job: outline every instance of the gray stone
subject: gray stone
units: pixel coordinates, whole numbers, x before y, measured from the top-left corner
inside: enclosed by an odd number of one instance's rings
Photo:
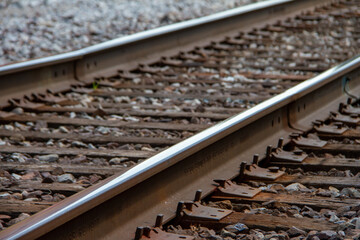
[[[356,226],[356,221],[357,223],[358,219],[357,217],[353,218],[349,221],[351,224],[352,224]]]
[[[113,158],[109,160],[109,164],[112,165],[120,165],[129,160],[130,159],[123,157],[119,157],[121,158]]]
[[[27,158],[27,156],[26,158],[23,154],[19,153],[13,153],[11,156],[11,158],[18,162],[23,163],[25,163]]]
[[[30,215],[26,213],[21,213],[18,217],[9,221],[8,225],[12,225],[24,220],[29,217],[30,217]]]
[[[282,234],[268,234],[264,236],[264,239],[267,240],[286,240],[289,238],[286,235]]]
[[[100,126],[101,127],[96,128],[96,131],[101,133],[101,134],[105,135],[110,133],[110,129],[109,128]]]
[[[59,129],[60,132],[65,133],[69,133],[69,131],[66,127],[62,126],[60,126]]]
[[[289,237],[306,236],[307,232],[294,226],[292,227],[291,228],[287,230],[287,235],[288,233]]]
[[[340,192],[337,188],[330,186],[329,189],[331,192],[338,193]]]
[[[208,228],[201,227],[201,228],[199,232],[199,236],[202,238],[209,239],[216,239],[216,235],[214,231],[212,230],[206,229]],[[221,237],[220,238],[221,240]]]
[[[351,211],[359,211],[360,209],[360,205],[355,205],[351,207]]]
[[[229,237],[234,238],[236,237],[236,234],[232,232],[230,232],[224,229],[222,229],[220,233],[221,236],[225,238],[225,237]]]
[[[71,174],[63,174],[57,177],[58,182],[63,183],[72,183],[76,182],[76,181],[75,177]]]
[[[328,218],[335,214],[335,212],[329,209],[321,209],[320,212],[320,214]]]
[[[31,202],[36,202],[40,200],[37,198],[27,198],[24,200],[22,201]]]
[[[4,129],[10,131],[14,131],[14,127],[11,125],[4,125]]]
[[[334,223],[340,220],[334,213],[330,218],[329,221]]]
[[[265,238],[264,234],[260,232],[256,231],[255,231],[254,235],[259,239],[261,240]]]
[[[316,195],[324,197],[330,197],[334,194],[333,192],[322,189],[319,189],[316,194]]]
[[[337,230],[340,231],[344,231],[348,229],[355,229],[355,225],[350,223],[351,222],[347,222],[343,220],[339,221],[334,223],[337,224],[338,224]]]
[[[13,173],[11,174],[13,178],[14,176],[14,179],[19,180],[21,179],[21,176],[17,174]]]
[[[343,213],[351,210],[351,206],[342,206],[344,207],[340,207],[336,209],[336,213],[338,214],[342,214]]]
[[[88,146],[89,149],[96,149],[96,148],[93,144],[89,143]]]
[[[48,202],[52,202],[53,201],[53,197],[50,195],[42,195],[41,198],[43,201]]]
[[[43,193],[42,191],[38,190],[36,191],[30,191],[32,192],[24,191],[22,192],[22,196],[25,198],[33,198],[41,196]]]
[[[354,176],[351,172],[350,170],[345,170],[345,177],[354,177]]]
[[[360,218],[356,218],[355,227],[355,229],[360,229]]]
[[[123,166],[126,167],[131,167],[137,164],[133,161],[127,161],[123,163]]]
[[[357,189],[353,188],[344,188],[340,193],[344,195],[346,195],[352,198],[360,198],[360,193]]]
[[[285,187],[286,190],[289,191],[295,191],[308,190],[308,188],[303,185],[299,183],[295,183],[291,184]]]
[[[0,195],[0,199],[10,199],[11,198],[11,194],[10,194],[6,192],[1,192]]]
[[[20,133],[17,133],[13,134],[10,138],[10,140],[17,142],[20,142],[18,143],[25,141],[25,137],[21,134]]]
[[[55,176],[49,175],[48,176],[44,176],[44,179],[43,177],[42,183],[51,183],[55,182],[57,178]]]
[[[22,200],[23,198],[22,194],[20,193],[13,193],[12,196],[12,198],[19,200]]]
[[[304,211],[306,212],[302,212],[302,215],[306,217],[315,218],[319,217],[319,214],[317,212],[313,211]]]
[[[65,173],[63,169],[60,167],[55,167],[52,171],[51,173],[54,175],[61,175]]]
[[[327,231],[323,231],[319,232],[314,236],[316,236],[321,240],[327,240],[338,235],[337,234],[335,231],[331,231],[329,230]]]
[[[270,190],[280,191],[284,191],[285,189],[285,187],[281,184],[272,184],[270,188]]]
[[[73,141],[71,144],[72,147],[84,148],[88,148],[88,147],[85,143],[78,141]]]
[[[21,108],[19,107],[17,107],[15,108],[10,112],[17,114],[18,115],[20,115],[24,113],[24,110]]]
[[[345,232],[343,231],[338,231],[338,235],[343,238],[345,237]]]
[[[246,225],[241,223],[236,223],[238,224],[229,225],[225,227],[225,231],[226,230],[230,232],[237,234],[239,233],[248,231],[249,229]]]
[[[347,218],[351,218],[355,216],[356,216],[357,212],[355,211],[347,211],[349,212],[344,212],[342,215],[342,216]]]
[[[51,139],[47,141],[46,145],[49,146],[53,146],[54,144],[53,140]]]
[[[51,154],[47,155],[43,155],[38,157],[38,158],[40,161],[49,162],[57,162],[59,158],[59,155],[57,154]]]
[[[249,204],[245,204],[235,203],[233,205],[233,210],[239,212],[241,212],[245,210],[251,210],[251,206]]]

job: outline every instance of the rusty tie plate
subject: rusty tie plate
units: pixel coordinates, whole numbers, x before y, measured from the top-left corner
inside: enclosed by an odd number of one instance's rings
[[[237,197],[246,197],[251,198],[261,192],[262,191],[258,188],[254,188],[246,185],[240,185],[236,184],[229,180],[225,181],[218,187],[218,190],[222,196]],[[217,180],[215,181],[219,183],[219,181]]]
[[[296,150],[292,152],[286,151],[281,149],[277,149],[276,152],[272,153],[272,159],[273,161],[290,162],[295,162],[299,163],[305,160],[308,156],[307,154],[300,150]]]
[[[228,210],[210,207],[204,206],[202,205],[198,202],[188,202],[190,203],[185,203],[186,208],[184,209],[183,210],[184,216],[187,218],[193,218],[207,220],[216,220],[218,221],[227,216],[233,212],[232,210]]]

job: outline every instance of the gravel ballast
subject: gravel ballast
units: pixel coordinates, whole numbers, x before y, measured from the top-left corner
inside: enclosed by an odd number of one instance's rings
[[[105,0],[101,1],[89,0],[5,0],[0,2],[0,66],[6,64],[67,52],[85,47],[123,36],[169,24],[204,16],[229,9],[256,2],[261,0],[201,0],[194,1],[190,0],[159,0],[155,1],[141,0]]]

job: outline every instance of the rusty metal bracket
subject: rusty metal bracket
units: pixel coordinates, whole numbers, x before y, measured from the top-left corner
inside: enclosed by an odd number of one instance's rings
[[[46,94],[38,94],[34,95],[35,98],[43,102],[54,104],[67,105],[75,105],[80,103],[77,101],[71,100],[67,98],[60,94],[57,96],[56,96],[52,94],[48,93]]]
[[[182,66],[183,62],[183,61],[173,59],[165,57],[162,57],[161,59],[161,63],[165,64],[163,65],[176,66]]]
[[[360,119],[357,114],[345,115],[338,113],[332,112],[330,118],[333,121],[346,123],[344,124],[358,124],[360,121]]]
[[[183,52],[180,52],[179,57],[181,59],[187,60],[191,60],[195,62],[205,62],[207,59],[207,57],[202,55],[198,53],[193,52],[192,54]]]
[[[155,74],[159,74],[157,73],[162,72],[162,69],[160,67],[156,67],[142,64],[139,64],[138,70],[145,73]]]
[[[196,202],[190,201],[192,202],[179,202],[177,211],[178,215],[182,215],[184,217],[188,219],[193,219],[210,220],[214,220],[218,221],[232,213],[234,211],[230,210],[222,209],[204,206],[199,203],[201,202]]]
[[[226,196],[243,197],[247,197],[251,198],[261,192],[260,188],[256,188],[250,187],[246,185],[240,185],[236,184],[229,180],[213,180],[220,185],[217,189],[222,196]]]
[[[271,154],[272,160],[273,161],[291,162],[295,162],[299,163],[305,160],[308,156],[308,155],[301,150],[295,150],[291,152],[283,150],[278,148],[276,151]]]
[[[133,73],[132,73],[128,71],[119,70],[118,73],[121,78],[128,79],[132,79],[141,77],[141,75]]]
[[[90,88],[80,87],[73,87],[71,90],[77,93],[89,94],[93,92],[94,92],[94,90]]]
[[[224,42],[229,45],[248,45],[249,43],[250,42],[243,39],[239,39],[241,40],[234,38],[226,37],[225,41]]]
[[[318,132],[320,133],[331,134],[341,135],[342,134],[348,130],[348,128],[342,126],[342,123],[336,123],[338,124],[330,125],[326,125],[314,126],[314,129]]]
[[[302,137],[300,137],[291,140],[298,146],[309,147],[321,148],[324,147],[327,143],[327,141],[324,141],[315,139],[311,139]]]
[[[360,115],[360,108],[354,107],[348,104],[340,103],[339,108],[339,112],[343,114],[347,114],[349,115],[353,114]]]
[[[244,176],[247,178],[263,180],[274,180],[285,174],[285,172],[284,171],[280,171],[278,167],[261,168],[255,164],[251,164],[253,165],[246,165],[244,172]],[[243,162],[242,165],[244,164]]]
[[[14,105],[14,106],[19,107],[26,109],[31,109],[33,110],[38,109],[45,106],[45,105],[40,103],[36,103],[30,102],[24,99],[22,99],[18,101],[14,100],[10,100],[9,102]]]
[[[112,87],[116,88],[118,86],[122,84],[123,83],[118,82],[120,81],[116,81],[112,82],[114,81],[105,80],[101,80],[99,83],[100,86],[108,87]]]
[[[157,227],[152,229],[148,227],[142,228],[144,227],[137,227],[136,232],[134,240],[193,240],[196,238],[195,237],[166,232]]]

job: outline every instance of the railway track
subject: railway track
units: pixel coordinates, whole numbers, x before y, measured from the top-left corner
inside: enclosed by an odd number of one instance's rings
[[[357,103],[338,106],[352,92],[357,92],[358,58],[319,74],[359,53],[359,0],[335,2],[305,13],[304,8],[311,9],[314,4],[283,1],[264,6],[270,13],[285,12],[290,15],[300,11],[287,12],[294,5],[304,11],[294,17],[267,25],[260,24],[255,30],[237,30],[200,47],[195,47],[134,66],[117,68],[115,74],[102,75],[109,67],[97,74],[96,67],[104,65],[95,61],[82,63],[89,73],[85,78],[51,89],[55,83],[50,84],[46,92],[34,89],[20,93],[11,91],[2,98],[0,115],[1,221],[3,228],[13,226],[0,232],[0,238],[58,237],[63,238],[112,238],[121,233],[127,239],[133,238],[138,223],[152,225],[148,220],[161,211],[164,215],[164,229],[169,232],[199,236],[199,231],[212,231],[197,227],[199,224],[234,238],[234,233],[223,227],[241,222],[251,229],[284,230],[293,226],[307,230],[334,230],[338,225],[327,221],[334,206],[349,206],[348,212],[355,212],[353,208],[357,185],[355,177],[358,161]],[[196,196],[195,203],[180,203],[175,211],[176,200],[188,201],[194,190],[200,187],[206,195],[203,205],[208,206],[229,208],[246,203],[250,205],[239,211],[223,211],[229,214],[230,221],[192,217],[194,208],[200,206],[200,191]],[[211,179],[224,178],[217,184],[238,188],[231,181],[250,184],[252,189],[243,190],[258,193],[252,198],[219,194],[219,190],[207,196],[214,189]],[[250,162],[249,155],[260,154],[255,160],[262,167],[270,167],[270,175],[288,174],[279,178],[248,182],[252,170],[259,174],[257,165],[242,164],[239,177],[236,169],[242,161]],[[9,67],[3,71],[12,79],[32,70],[37,77],[38,69],[25,63],[22,72]],[[324,171],[333,167],[352,171],[332,170],[333,174],[344,175],[345,179],[328,177],[307,171],[317,169]],[[69,73],[57,65],[53,59],[52,78],[64,79]],[[147,239],[159,229],[138,228],[135,239]],[[260,150],[280,137],[287,138],[276,148],[268,147],[266,156],[262,158]],[[303,162],[283,162],[295,156],[304,158]],[[305,143],[324,144],[319,150]],[[336,198],[329,204],[321,204],[331,196]],[[162,227],[162,217],[158,216],[156,227]],[[255,126],[262,126],[264,131],[249,130]],[[331,186],[335,189],[328,190],[311,188]],[[254,13],[264,11],[258,3]],[[355,235],[344,228],[345,237]],[[302,219],[311,215],[321,220]],[[316,120],[315,127],[310,130],[309,123]],[[289,192],[300,194],[296,200]],[[326,119],[330,111],[339,111]],[[297,132],[288,140],[289,132]],[[223,121],[240,112],[245,113]],[[209,150],[210,143],[218,147]],[[276,212],[277,216],[262,215]],[[261,218],[268,219],[263,223],[258,223]],[[302,188],[293,190],[288,185]],[[305,207],[297,212],[296,206]],[[181,225],[189,230],[179,230]],[[258,230],[251,230],[246,237]],[[199,183],[191,183],[191,177]],[[151,239],[159,239],[155,233]],[[163,179],[169,180],[164,186]],[[318,114],[317,108],[324,111]],[[176,211],[177,217],[171,220]],[[300,167],[304,170],[292,170]]]

